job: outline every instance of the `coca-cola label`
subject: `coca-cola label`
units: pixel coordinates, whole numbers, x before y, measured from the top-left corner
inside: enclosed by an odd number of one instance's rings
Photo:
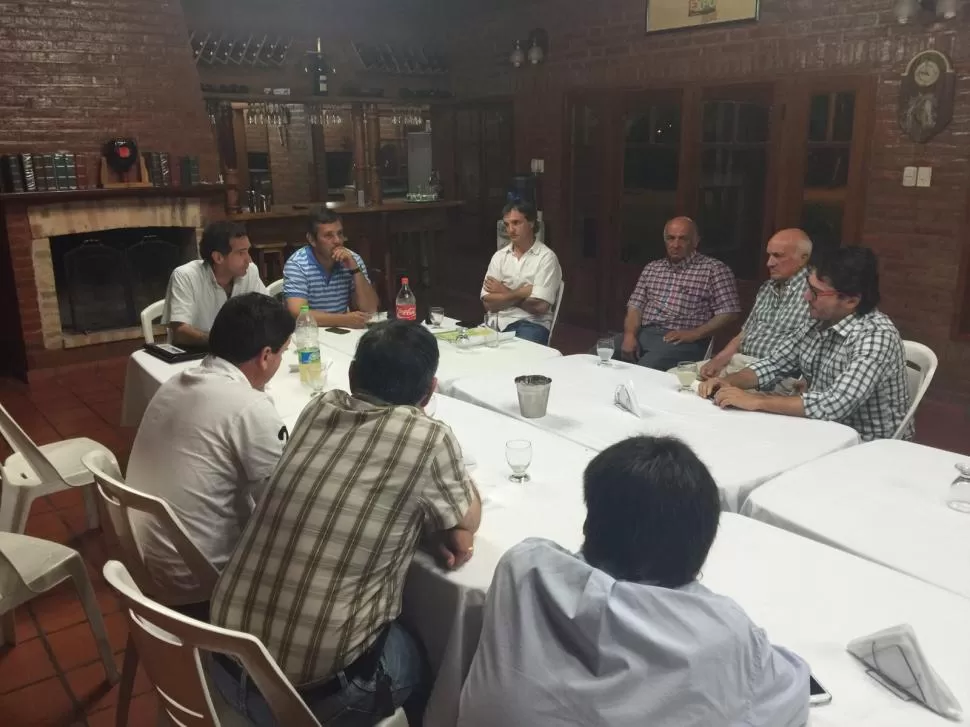
[[[416,304],[396,304],[396,315],[397,319],[401,320],[416,321],[417,316],[416,311]]]

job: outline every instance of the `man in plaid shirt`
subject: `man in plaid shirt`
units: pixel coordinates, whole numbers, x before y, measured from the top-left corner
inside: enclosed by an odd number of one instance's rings
[[[702,378],[710,378],[738,371],[769,354],[788,337],[808,327],[812,321],[805,296],[808,274],[807,265],[812,252],[812,242],[806,233],[799,229],[784,229],[772,236],[767,245],[767,266],[770,278],[760,287],[752,310],[741,331],[715,356],[701,368]]]
[[[910,403],[907,381],[905,353],[900,335],[890,319],[876,308],[879,301],[878,263],[873,252],[865,247],[841,248],[809,273],[806,296],[815,323],[799,335],[790,336],[766,357],[740,372],[702,382],[698,393],[705,398],[713,396],[719,406],[841,422],[856,429],[863,441],[893,437],[906,416]],[[808,387],[803,393],[787,396],[767,392],[783,377],[803,375]],[[913,430],[911,422],[903,433],[904,438],[911,438]]]
[[[677,217],[665,224],[664,235],[667,257],[650,263],[644,269],[628,302],[623,334],[616,337],[615,349],[619,358],[652,368],[667,370],[681,361],[698,361],[703,359],[713,334],[736,318],[741,310],[733,272],[722,262],[696,252],[699,238],[695,223],[687,217]]]
[[[460,447],[450,428],[422,411],[435,389],[439,352],[436,339],[420,325],[396,320],[364,333],[350,369],[351,395],[336,389],[312,400],[301,414],[278,467],[212,594],[211,623],[252,634],[261,640],[312,711],[325,724],[372,724],[401,705],[421,714],[425,669],[419,646],[398,621],[405,578],[419,539],[429,538],[445,567],[456,568],[470,558],[481,514],[481,501],[465,466]],[[218,689],[234,708],[259,725],[275,725],[265,700],[236,662],[217,654],[209,671]]]

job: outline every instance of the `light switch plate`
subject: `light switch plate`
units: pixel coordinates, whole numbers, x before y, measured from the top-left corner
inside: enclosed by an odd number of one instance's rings
[[[917,174],[916,187],[931,187],[932,167],[925,166],[927,167],[918,167]]]
[[[912,187],[916,186],[917,176],[917,167],[913,166],[905,166],[903,172],[902,185],[905,187]]]

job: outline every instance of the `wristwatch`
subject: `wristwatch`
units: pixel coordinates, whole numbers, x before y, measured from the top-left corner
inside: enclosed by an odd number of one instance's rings
[[[353,275],[358,274],[356,273],[361,273],[361,269],[359,267],[355,267],[347,270]]]

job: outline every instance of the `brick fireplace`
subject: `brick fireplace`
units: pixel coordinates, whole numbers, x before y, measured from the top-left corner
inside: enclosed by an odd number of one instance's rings
[[[178,262],[196,257],[198,241],[205,223],[224,216],[223,189],[217,184],[210,188],[152,188],[125,190],[89,190],[85,192],[22,195],[22,199],[14,200],[8,195],[3,204],[7,251],[15,296],[16,315],[5,315],[6,340],[16,343],[10,329],[14,319],[19,316],[20,362],[5,360],[12,373],[25,374],[29,370],[86,358],[82,349],[127,341],[132,348],[141,337],[141,329],[130,315],[124,325],[92,330],[73,325],[65,307],[64,273],[56,268],[52,244],[74,238],[108,249],[107,241],[122,253],[127,246],[138,244],[144,237],[165,239],[178,246]],[[94,281],[94,297],[114,295],[111,286]],[[128,295],[128,306],[137,313],[145,303],[145,299]],[[4,344],[5,354],[16,351]],[[160,291],[156,280],[152,295]]]

